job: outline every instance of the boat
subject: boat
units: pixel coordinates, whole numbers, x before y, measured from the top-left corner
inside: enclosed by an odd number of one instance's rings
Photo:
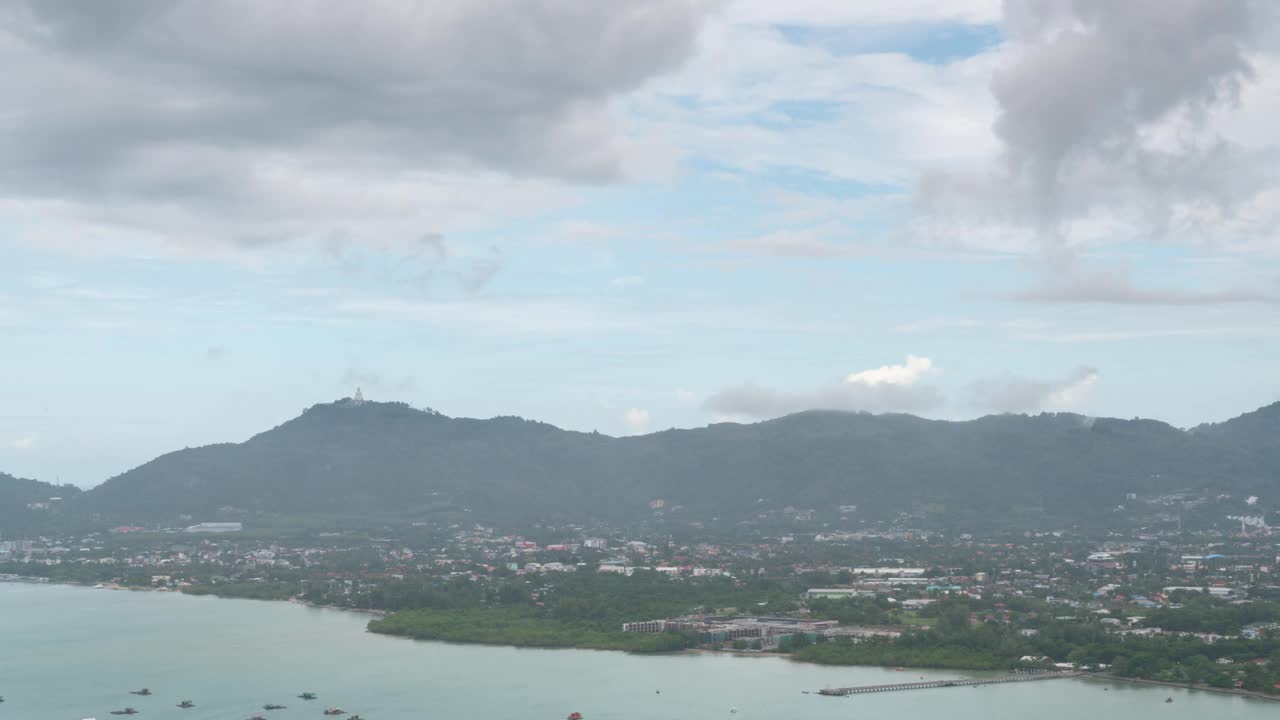
[[[327,716],[337,716],[346,714],[346,711],[336,707],[326,709],[322,713]]]
[[[130,691],[130,694],[141,696],[149,696],[153,693],[147,688],[143,688],[135,691]]]
[[[1172,697],[1167,697],[1165,701],[1167,703],[1173,703],[1173,701]]]
[[[263,706],[263,709],[268,711],[286,709],[286,706],[282,705],[274,704],[268,704]]]
[[[131,707],[127,707],[127,708],[120,710],[111,711],[110,714],[113,715],[134,715],[139,713],[139,711]]]
[[[583,720],[583,715],[579,712],[573,712],[568,716],[568,720]]]
[[[194,703],[189,700],[183,700],[176,706],[183,709],[189,709],[194,707]]]
[[[308,692],[304,692],[296,696],[301,699],[306,700],[313,700],[317,698],[317,695],[314,693]]]
[[[258,715],[249,718],[249,720],[266,720],[266,718],[262,716]]]

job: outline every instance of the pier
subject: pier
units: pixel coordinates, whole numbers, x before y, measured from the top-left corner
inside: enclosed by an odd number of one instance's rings
[[[1006,677],[987,679],[961,679],[928,681],[838,688],[826,688],[818,691],[819,695],[834,696],[846,696],[860,694],[951,687],[968,687],[1078,677],[1081,673],[1073,671],[1059,671],[1061,672],[1015,673]]]

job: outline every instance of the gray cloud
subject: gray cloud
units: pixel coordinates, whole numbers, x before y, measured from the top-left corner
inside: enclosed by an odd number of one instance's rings
[[[490,170],[513,176],[594,183],[618,180],[641,151],[615,126],[609,100],[683,64],[712,5],[702,0],[621,0],[615,1],[501,0],[494,2],[384,0],[369,3],[143,0],[111,4],[13,0],[0,3],[0,64],[24,70],[0,75],[7,111],[0,135],[0,196],[87,203],[99,218],[134,226],[171,222],[175,213],[202,213],[209,218],[256,216],[287,220],[320,209],[350,215],[355,208],[384,212],[404,198],[368,197],[366,188],[333,187],[330,177],[416,178],[419,171]],[[269,227],[225,239],[249,246],[277,241],[277,229]]]
[[[1172,288],[1145,288],[1137,286],[1127,274],[1111,269],[1095,267],[1086,269],[1072,262],[1063,270],[1045,274],[1039,286],[1011,294],[1013,300],[1035,303],[1155,305],[1182,306],[1280,302],[1280,295],[1244,289],[1197,291]]]
[[[1258,3],[1244,0],[1005,0],[1005,30],[1023,49],[1019,60],[996,73],[991,88],[1001,110],[993,129],[1003,144],[1010,174],[1022,182],[1035,217],[1048,221],[1084,208],[1068,206],[1072,201],[1065,192],[1092,158],[1136,170],[1148,162],[1150,171],[1170,170],[1183,163],[1191,173],[1173,173],[1174,179],[1196,176],[1200,167],[1222,157],[1219,151],[1200,155],[1191,147],[1164,154],[1142,146],[1140,130],[1177,112],[1201,114],[1217,104],[1232,101],[1253,72],[1246,54],[1265,12]],[[1136,178],[1153,190],[1169,183],[1167,172]],[[1207,195],[1213,188],[1198,188]]]
[[[872,412],[876,413],[897,412],[920,413],[931,411],[943,405],[944,397],[940,390],[934,386],[925,384],[869,384],[843,382],[830,384],[811,391],[795,392],[781,391],[750,384],[726,388],[708,397],[702,405],[704,411],[718,415],[733,417],[769,418],[814,409]]]
[[[1048,381],[1032,379],[1012,374],[978,380],[969,387],[970,401],[972,405],[985,411],[1005,413],[1033,412],[1047,409],[1060,410],[1074,409],[1085,401],[1089,390],[1099,376],[1098,370],[1090,367],[1079,367],[1064,378]]]
[[[205,359],[210,362],[217,362],[226,357],[228,351],[225,347],[219,346],[209,346],[205,352]]]
[[[1038,251],[1045,289],[1036,293],[1043,301],[1072,300],[1076,292],[1094,281],[1086,276],[1055,285],[1055,277],[1079,272],[1076,248],[1089,241],[1145,241],[1172,236],[1221,243],[1237,240],[1240,228],[1222,232],[1239,215],[1236,210],[1256,201],[1280,182],[1280,158],[1275,147],[1244,147],[1225,138],[1213,123],[1213,113],[1236,104],[1244,87],[1255,80],[1253,64],[1258,51],[1274,47],[1277,5],[1259,0],[1005,0],[1003,18],[1012,58],[994,74],[990,88],[999,108],[993,129],[1002,151],[993,166],[970,172],[952,169],[924,174],[916,190],[917,204],[943,233],[984,228],[1025,236]],[[1217,302],[1243,293],[1181,293],[1132,288],[1092,294],[1097,302]]]

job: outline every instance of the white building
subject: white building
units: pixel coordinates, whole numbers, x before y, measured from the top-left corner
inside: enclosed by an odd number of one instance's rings
[[[212,522],[208,523],[200,523],[186,528],[184,532],[191,533],[224,533],[239,532],[243,530],[242,523],[236,522]]]

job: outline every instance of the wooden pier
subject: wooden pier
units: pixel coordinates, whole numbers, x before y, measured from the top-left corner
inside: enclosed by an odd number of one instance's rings
[[[929,681],[837,688],[826,688],[818,691],[819,695],[834,696],[846,696],[858,694],[950,687],[972,687],[988,685],[1078,677],[1080,673],[1073,671],[1060,671],[1058,672],[1023,673],[1013,673],[1006,677],[986,679],[962,679]]]

